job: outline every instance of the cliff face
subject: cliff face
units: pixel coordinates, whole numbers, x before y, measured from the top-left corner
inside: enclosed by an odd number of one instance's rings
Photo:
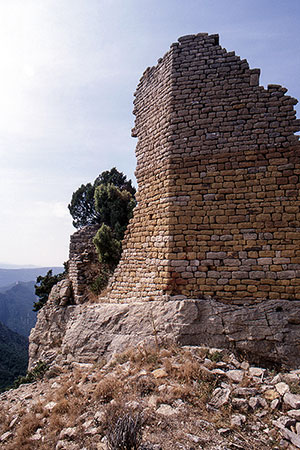
[[[131,347],[135,348],[144,342],[151,344],[174,342],[181,345],[206,345],[212,347],[227,348],[246,357],[251,361],[265,366],[278,365],[297,367],[300,363],[300,303],[282,300],[279,307],[277,301],[267,301],[258,305],[228,305],[212,300],[187,300],[151,302],[139,302],[123,304],[111,303],[59,306],[59,296],[66,293],[68,281],[63,281],[53,289],[47,305],[39,312],[37,324],[30,336],[29,365],[30,369],[40,359],[50,364],[55,363],[68,365],[75,361],[83,363],[95,363]]]
[[[69,279],[53,288],[48,304],[39,312],[37,324],[30,337],[30,367],[38,359],[68,363],[74,361],[93,362],[142,341],[171,339],[183,344],[225,347],[247,354],[251,360],[297,366],[300,362],[300,295],[298,287],[300,283],[299,138],[294,134],[300,127],[294,111],[296,100],[286,95],[286,88],[270,84],[266,90],[259,85],[259,69],[249,69],[248,63],[220,46],[217,35],[200,34],[181,38],[154,67],[145,71],[136,91],[135,108],[136,121],[133,134],[139,138],[136,150],[137,159],[138,203],[123,242],[123,255],[106,291],[97,304],[86,303],[90,298],[88,285],[97,274],[98,265],[92,240],[97,228],[86,228],[72,235],[70,250]]]

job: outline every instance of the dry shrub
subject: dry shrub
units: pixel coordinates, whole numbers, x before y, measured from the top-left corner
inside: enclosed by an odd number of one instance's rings
[[[20,426],[18,427],[17,434],[24,438],[27,438],[33,435],[37,429],[41,426],[41,423],[33,412],[29,412],[29,413],[23,416],[21,420]]]
[[[199,402],[201,404],[200,405],[204,406],[208,403],[211,398],[212,393],[216,386],[216,380],[207,381],[201,380],[200,381],[195,389],[195,393],[196,395],[195,399],[199,399],[194,403],[199,406]]]
[[[287,383],[289,384],[290,392],[293,394],[299,395],[300,393],[300,383],[294,382],[289,382],[291,383]]]
[[[116,378],[112,376],[107,376],[102,379],[97,385],[94,392],[94,398],[97,400],[101,400],[101,401],[106,403],[117,397],[119,395],[122,385],[120,381]]]
[[[33,404],[31,410],[33,413],[45,416],[49,413],[45,410],[45,409],[39,399],[37,402]]]
[[[56,414],[61,415],[66,414],[69,412],[70,406],[70,399],[64,398],[63,398],[57,402],[52,411],[52,414]]]
[[[239,386],[244,387],[248,387],[252,385],[252,380],[249,376],[248,377],[245,373],[242,380],[239,384]]]
[[[172,363],[169,358],[165,357],[163,359],[163,365],[167,373],[170,375],[173,371],[172,369],[173,369]]]
[[[140,345],[136,348],[130,348],[126,350],[126,351],[116,355],[111,365],[112,367],[118,364],[122,364],[129,361],[135,364],[137,368],[152,368],[156,367],[159,362],[161,362],[160,354],[160,350],[159,350],[153,345]]]
[[[52,413],[49,417],[49,428],[50,432],[53,432],[54,436],[59,434],[60,431],[64,428],[65,428],[66,424],[65,418],[61,415],[56,413]]]
[[[184,401],[187,401],[192,403],[195,396],[195,394],[192,386],[190,385],[178,385],[174,386],[171,386],[163,392],[162,392],[158,398],[158,403],[162,404],[168,404],[172,405],[173,402],[180,399]]]
[[[131,408],[125,407],[123,403],[116,403],[108,405],[105,412],[104,427],[109,450],[136,450],[139,448],[142,438],[142,432],[143,418],[141,412],[133,411]]]
[[[152,394],[156,389],[157,385],[155,381],[150,377],[145,375],[146,376],[140,376],[137,380],[135,384],[135,389],[138,394],[142,397]]]
[[[177,378],[186,382],[191,382],[195,380],[196,381],[202,378],[202,373],[200,365],[198,361],[194,360],[186,360],[181,366],[179,370],[177,370]]]
[[[134,361],[135,359],[135,355],[136,351],[134,348],[130,347],[128,349],[123,352],[115,354],[114,358],[110,365],[112,367],[123,364],[129,361]]]
[[[0,411],[0,426],[1,434],[5,433],[9,429],[9,425],[12,419],[12,416],[8,414],[7,415],[4,411]]]
[[[41,422],[39,421],[34,413],[31,412],[26,414],[22,417],[12,442],[7,445],[7,450],[14,450],[18,449],[27,450],[32,450],[37,448],[34,443],[29,438],[35,433],[37,429],[41,427]]]
[[[174,347],[176,346],[172,347],[171,346],[167,348],[162,348],[160,351],[160,356],[163,358],[167,358],[171,357],[179,351]]]

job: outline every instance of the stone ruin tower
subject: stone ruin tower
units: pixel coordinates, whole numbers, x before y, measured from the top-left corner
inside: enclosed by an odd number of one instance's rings
[[[108,297],[113,301],[127,301],[159,299],[209,298],[234,303],[241,303],[271,299],[300,299],[300,259],[299,140],[294,133],[300,129],[300,121],[295,117],[294,105],[298,102],[286,94],[287,90],[279,85],[259,86],[259,69],[250,69],[248,63],[220,46],[218,35],[198,34],[179,38],[156,66],[145,70],[135,93],[134,112],[136,119],[132,135],[138,138],[136,150],[137,161],[138,203],[125,238],[122,258],[108,288]]]

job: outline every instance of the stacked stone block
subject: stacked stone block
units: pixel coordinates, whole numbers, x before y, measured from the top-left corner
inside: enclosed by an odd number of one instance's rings
[[[100,271],[100,266],[95,247],[93,243],[93,239],[100,226],[98,225],[91,225],[83,228],[73,234],[70,239],[68,270],[68,277],[71,281],[74,301],[76,304],[80,304],[89,300],[91,293],[89,285],[94,282]]]
[[[299,140],[295,133],[300,127],[294,111],[295,99],[286,95],[287,90],[279,85],[259,86],[259,69],[249,69],[248,63],[220,46],[218,35],[199,34],[181,37],[155,67],[146,70],[137,88],[134,105],[136,118],[133,135],[139,138],[136,150],[137,159],[138,203],[123,244],[123,256],[107,290],[112,300],[147,300],[164,298],[212,298],[230,302],[258,301],[266,299],[300,299],[300,259]]]

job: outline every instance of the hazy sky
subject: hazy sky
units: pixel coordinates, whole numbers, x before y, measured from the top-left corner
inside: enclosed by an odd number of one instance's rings
[[[99,173],[114,166],[132,178],[135,168],[134,149],[137,141],[129,136],[133,126],[132,103],[134,90],[144,70],[155,63],[179,36],[201,32],[219,33],[222,46],[248,60],[252,68],[261,67],[261,85],[281,84],[289,89],[289,94],[300,99],[300,32],[300,0],[51,0],[0,0],[0,201],[1,209],[0,232],[0,261],[14,264],[61,265],[68,257],[69,235],[75,231],[67,207],[73,193],[81,184],[94,180]],[[298,118],[300,110],[297,104]]]

